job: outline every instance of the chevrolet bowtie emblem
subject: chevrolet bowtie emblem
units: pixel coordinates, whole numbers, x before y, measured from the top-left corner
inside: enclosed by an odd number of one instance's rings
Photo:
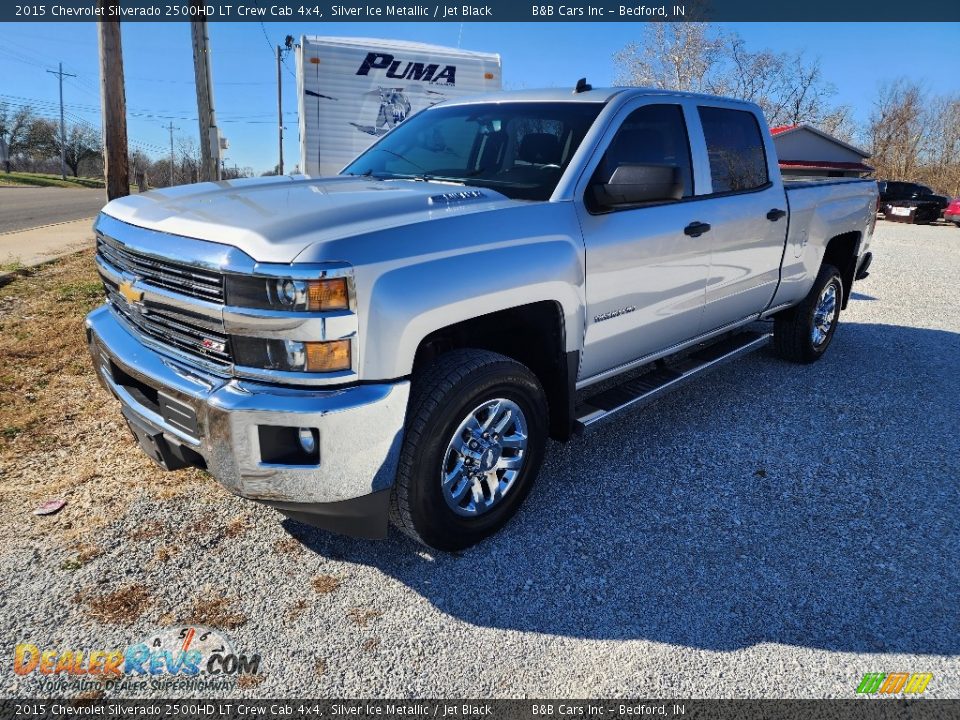
[[[133,281],[122,281],[119,285],[119,292],[129,303],[137,303],[143,300],[143,292],[133,287]]]

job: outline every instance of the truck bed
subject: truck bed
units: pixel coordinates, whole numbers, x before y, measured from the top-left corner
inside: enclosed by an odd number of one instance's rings
[[[822,262],[824,249],[829,240],[840,235],[856,236],[859,240],[858,253],[862,254],[868,251],[876,209],[877,195],[877,181],[857,178],[812,178],[783,181],[789,212],[789,221],[781,271],[781,282],[770,307],[781,307],[797,302],[807,294]]]
[[[814,178],[785,178],[783,180],[784,186],[787,191],[804,188],[857,183],[875,183],[876,181],[872,179],[856,178],[838,178],[834,177]]]

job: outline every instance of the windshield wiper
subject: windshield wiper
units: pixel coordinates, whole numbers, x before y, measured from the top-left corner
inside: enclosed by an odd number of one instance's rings
[[[424,167],[406,157],[401,154],[391,150],[381,147],[377,147],[373,149],[375,149],[389,154],[419,169],[425,174],[428,172]]]
[[[403,174],[390,173],[390,179],[406,179],[423,182],[434,181],[439,181],[462,185],[467,185],[464,181],[432,174],[427,169],[399,153],[385,148],[378,147],[373,148],[389,154],[419,169],[421,172],[417,174]]]
[[[460,179],[451,178],[425,173],[421,174],[408,174],[404,175],[392,174],[390,179],[398,179],[411,180],[417,182],[430,182],[434,181],[464,186],[468,183]]]
[[[382,180],[383,178],[379,176],[373,174],[373,170],[374,169],[370,168],[365,171],[361,173],[351,173],[353,172],[343,173],[346,175],[356,177],[367,177],[375,179]]]

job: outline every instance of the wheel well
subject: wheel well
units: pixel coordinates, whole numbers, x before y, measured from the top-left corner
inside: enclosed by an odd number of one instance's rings
[[[828,241],[822,263],[831,264],[839,269],[843,284],[843,297],[842,308],[846,309],[852,289],[856,267],[857,257],[861,236],[860,232],[849,232],[834,237]]]
[[[565,353],[565,329],[563,312],[559,302],[543,301],[487,314],[436,330],[422,340],[415,355],[413,370],[414,379],[420,370],[441,354],[455,349],[468,348],[486,349],[507,356],[527,366],[538,378],[545,391],[550,414],[549,423],[551,437],[560,440],[567,440],[571,435],[576,376],[579,364],[579,352]]]

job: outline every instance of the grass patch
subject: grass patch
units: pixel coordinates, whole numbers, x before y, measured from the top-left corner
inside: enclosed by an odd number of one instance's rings
[[[42,173],[13,172],[9,173],[0,173],[0,185],[5,185],[41,187],[84,188],[105,188],[104,180],[98,178],[74,177],[69,176],[64,181],[59,175]]]
[[[126,534],[129,539],[137,542],[152,540],[161,536],[168,532],[167,528],[161,522],[154,520],[147,520],[140,523],[135,527],[129,530]]]
[[[309,606],[306,600],[302,598],[300,598],[291,605],[287,613],[287,618],[290,620],[295,620],[301,617],[305,613]]]
[[[276,541],[273,545],[275,551],[284,554],[292,554],[301,551],[303,546],[296,538],[291,537],[287,537]]]
[[[0,346],[0,366],[12,371],[4,374],[0,389],[0,457],[9,456],[21,442],[28,441],[40,446],[61,436],[65,413],[62,404],[65,374],[92,373],[92,363],[87,352],[83,320],[87,313],[102,302],[103,291],[93,263],[92,251],[84,251],[38,269],[26,276],[19,276],[0,288],[0,334],[5,340]],[[70,415],[93,409],[94,403],[70,408]]]
[[[264,681],[264,676],[259,674],[254,675],[249,674],[238,675],[236,685],[238,689],[251,689],[260,685]]]
[[[347,618],[359,627],[367,627],[371,621],[381,616],[383,612],[372,610],[368,610],[356,607],[350,610],[347,614]]]
[[[224,530],[224,535],[229,538],[234,538],[246,532],[250,527],[250,519],[249,515],[237,515],[229,522]]]
[[[56,288],[57,299],[62,302],[73,302],[77,301],[98,304],[102,300],[104,292],[102,284],[98,281],[82,281],[80,282],[63,284]]]
[[[209,499],[222,497],[221,490],[201,470],[187,469],[172,473],[161,473],[131,438],[115,399],[99,385],[86,342],[84,316],[104,301],[91,248],[4,278],[0,291],[0,451],[0,542],[11,543],[32,539],[59,543],[64,550],[79,552],[78,543],[88,542],[99,527],[124,518],[131,539],[160,544],[172,542],[163,536],[174,531],[144,515],[126,518],[127,509],[143,492],[158,500],[185,494]],[[36,518],[25,511],[48,497],[67,497],[69,504],[54,518]]]
[[[152,604],[153,599],[148,589],[143,584],[133,584],[103,595],[96,596],[89,598],[78,598],[80,602],[85,602],[89,616],[105,624],[130,624],[141,617]]]
[[[313,578],[312,583],[315,590],[320,594],[328,594],[333,592],[339,588],[342,582],[337,577],[330,575],[320,575]]]
[[[247,616],[233,608],[230,600],[224,597],[204,597],[196,599],[185,621],[215,628],[235,629],[247,622]]]

